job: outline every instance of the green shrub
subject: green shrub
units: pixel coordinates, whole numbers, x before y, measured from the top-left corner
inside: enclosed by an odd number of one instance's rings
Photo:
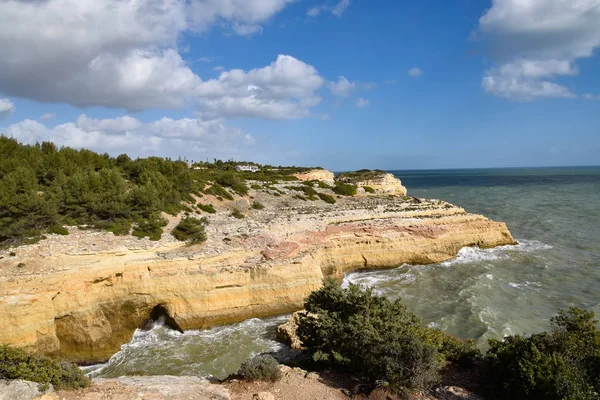
[[[357,192],[357,187],[353,185],[347,184],[341,182],[337,182],[335,187],[334,187],[333,191],[337,194],[345,196],[352,196],[356,194]]]
[[[213,205],[211,204],[206,204],[198,203],[197,206],[199,209],[203,211],[208,213],[213,214],[217,212]]]
[[[303,201],[307,201],[307,199],[303,196],[299,194],[295,195],[292,197]]]
[[[571,307],[567,312],[560,310],[557,316],[551,319],[552,331],[532,335],[527,337],[518,335],[505,337],[503,341],[489,340],[490,347],[487,353],[487,358],[491,365],[491,377],[497,391],[502,398],[521,399],[545,399],[552,400],[567,399],[590,400],[599,398],[600,388],[600,331],[594,318],[594,313]]]
[[[0,346],[0,379],[20,379],[39,383],[44,391],[51,383],[57,389],[75,389],[89,386],[90,380],[84,376],[83,372],[74,364],[64,361],[55,360],[48,357],[30,354],[21,349],[14,348],[7,346]]]
[[[377,381],[386,381],[394,391],[401,391],[405,388],[426,388],[438,380],[441,366],[440,357],[434,346],[423,339],[422,329],[418,318],[403,305],[400,299],[391,301],[386,298],[373,295],[371,288],[364,291],[357,286],[351,284],[348,289],[341,289],[335,281],[327,280],[321,289],[310,293],[305,302],[305,308],[309,313],[299,317],[297,333],[305,348],[315,362],[323,363],[328,367],[356,374],[372,385]]]
[[[245,216],[244,213],[240,210],[236,208],[237,209],[233,209],[233,210],[230,215],[230,216],[234,217],[238,219],[242,219],[246,217]]]
[[[242,376],[245,380],[254,381],[277,381],[281,379],[281,372],[279,368],[279,363],[271,355],[259,355],[243,362],[239,370],[238,374]]]
[[[327,194],[322,193],[318,193],[317,196],[322,200],[330,204],[335,204],[336,202],[336,200],[331,196]]]
[[[67,229],[61,225],[53,225],[48,229],[48,233],[56,234],[61,235],[68,235],[69,233]]]
[[[278,197],[282,196],[281,195],[279,192],[275,192],[274,191],[273,196]]]
[[[257,201],[254,201],[251,205],[252,208],[257,210],[261,210],[265,208],[265,206],[261,203]]]
[[[215,183],[207,190],[206,191],[207,194],[211,194],[215,196],[224,198],[229,200],[233,200],[233,197],[227,190],[217,183]]]
[[[252,184],[250,187],[255,190],[259,190],[262,189],[262,186],[258,184]]]
[[[317,184],[319,188],[324,189],[332,189],[332,187],[326,183],[322,181],[316,181]]]
[[[105,230],[112,232],[116,236],[124,235],[128,235],[131,229],[131,221],[124,219],[117,219],[112,221],[105,226]]]
[[[192,244],[201,243],[207,240],[205,226],[209,223],[206,217],[198,219],[193,217],[186,217],[181,220],[177,226],[173,229],[172,234],[177,240],[183,241],[187,241]]]
[[[232,186],[232,188],[234,191],[236,193],[241,196],[243,196],[247,195],[249,190],[248,186],[242,183],[240,183]]]
[[[363,186],[363,188],[367,194],[368,193],[374,194],[375,192],[374,188],[373,188],[369,186]]]
[[[147,219],[139,220],[133,230],[132,235],[141,239],[147,236],[151,241],[156,241],[160,240],[163,232],[162,228],[167,224],[167,220],[161,217],[152,216]]]

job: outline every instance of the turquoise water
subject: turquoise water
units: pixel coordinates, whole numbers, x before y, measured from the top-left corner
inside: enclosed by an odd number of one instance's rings
[[[549,320],[559,308],[574,306],[592,309],[600,314],[600,167],[584,167],[580,168],[549,168],[427,171],[393,171],[400,177],[412,196],[442,199],[464,207],[467,211],[484,215],[494,220],[506,222],[519,245],[486,250],[467,248],[462,250],[456,260],[428,266],[402,266],[394,270],[350,274],[346,280],[369,286],[385,296],[402,298],[428,325],[438,327],[456,336],[476,339],[483,348],[489,338],[500,338],[509,334],[535,332],[549,327]]]
[[[393,298],[400,297],[422,318],[425,324],[437,327],[462,338],[473,338],[483,348],[489,339],[516,333],[530,333],[546,329],[557,309],[575,306],[591,309],[600,315],[600,167],[580,168],[496,169],[482,170],[394,171],[413,196],[442,199],[463,207],[468,211],[506,222],[519,245],[485,250],[465,247],[456,259],[435,265],[405,265],[391,270],[350,273],[345,280],[371,287],[380,294]],[[132,342],[126,345],[106,364],[86,368],[91,375],[109,377],[130,374],[212,375],[221,378],[236,371],[243,360],[251,355],[283,348],[274,339],[276,326],[284,321],[284,317],[263,320],[254,319],[238,324],[201,331],[190,331],[180,334],[159,325],[149,332],[136,332]]]

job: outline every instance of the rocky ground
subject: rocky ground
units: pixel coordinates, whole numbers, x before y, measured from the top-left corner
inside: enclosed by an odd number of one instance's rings
[[[159,376],[149,377],[139,376],[114,379],[96,379],[90,387],[74,391],[50,391],[45,394],[39,393],[35,384],[22,381],[14,382],[10,385],[0,382],[0,400],[182,400],[346,400],[351,399],[398,400],[402,398],[391,394],[384,389],[380,389],[368,394],[363,393],[365,388],[346,376],[329,372],[316,373],[281,365],[282,379],[276,382],[252,382],[233,380],[220,384],[212,384],[203,378],[191,377]],[[414,392],[401,399],[407,400],[481,400],[482,398],[464,388],[455,386],[442,386],[428,392]]]

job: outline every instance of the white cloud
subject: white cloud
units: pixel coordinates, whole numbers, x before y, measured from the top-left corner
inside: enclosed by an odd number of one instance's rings
[[[186,11],[190,19],[192,29],[199,31],[205,31],[213,25],[217,23],[222,23],[229,24],[237,34],[245,35],[254,33],[260,31],[260,24],[266,22],[274,15],[280,11],[287,5],[297,0],[191,0]]]
[[[355,103],[358,108],[361,108],[368,107],[370,104],[369,100],[362,98],[358,98]]]
[[[43,114],[39,119],[42,121],[47,121],[52,119],[57,115],[54,113],[45,113],[47,114]]]
[[[410,69],[409,68],[408,75],[415,78],[423,75],[423,71],[419,68],[415,67]]]
[[[212,70],[219,72],[223,71],[226,69],[222,66],[216,66],[212,68],[214,69]]]
[[[575,75],[579,73],[575,63],[578,59],[592,56],[596,48],[600,47],[600,0],[493,0],[492,6],[480,20],[479,32],[489,40],[492,53],[498,65],[487,71],[482,83],[485,90],[495,95],[510,99],[531,99],[543,97],[576,97],[569,88],[553,81],[558,77]]]
[[[586,94],[583,97],[584,99],[589,100],[596,100],[600,101],[600,95]]]
[[[0,98],[0,118],[4,118],[8,116],[13,113],[16,109],[16,108],[12,102],[8,99],[4,99]]]
[[[571,98],[576,97],[569,88],[552,82],[547,80],[547,78],[552,78],[558,75],[576,75],[578,72],[577,68],[569,62],[560,60],[540,60],[542,61],[522,59],[514,62],[505,64],[487,71],[482,84],[484,89],[488,92],[507,99],[524,100],[531,100],[535,98],[541,98],[545,97],[550,98]]]
[[[253,137],[237,128],[227,127],[222,120],[205,121],[195,118],[187,118],[176,120],[165,118],[148,123],[144,123],[134,118],[127,116],[110,119],[92,119],[83,114],[76,121],[47,128],[39,122],[27,119],[5,129],[5,133],[25,143],[31,144],[39,141],[50,140],[60,146],[64,145],[79,148],[86,148],[114,153],[123,152],[139,155],[144,155],[157,153],[184,154],[196,157],[201,156],[234,155],[251,148],[255,141]]]
[[[82,107],[101,106],[134,110],[149,108],[176,108],[185,106],[202,80],[189,68],[178,50],[178,40],[185,31],[205,31],[216,24],[239,34],[247,34],[259,31],[261,25],[293,0],[99,0],[91,1],[69,0],[2,0],[0,4],[0,91],[9,95],[47,102],[62,102]]]
[[[351,0],[339,0],[338,2],[334,2],[330,1],[324,4],[317,6],[311,7],[307,12],[308,17],[315,17],[323,13],[328,12],[338,17],[340,17],[351,4]]]
[[[218,79],[213,79],[203,82],[197,86],[195,94],[200,105],[199,113],[203,118],[240,117],[260,117],[270,119],[291,119],[303,117],[310,114],[309,109],[319,104],[321,98],[315,93],[323,86],[324,81],[314,67],[288,55],[279,55],[276,60],[268,66],[258,69],[254,69],[247,72],[236,69],[221,73]]]
[[[335,96],[340,97],[348,97],[356,88],[356,82],[351,82],[346,78],[344,76],[340,76],[337,82],[329,82],[329,87],[331,91]]]

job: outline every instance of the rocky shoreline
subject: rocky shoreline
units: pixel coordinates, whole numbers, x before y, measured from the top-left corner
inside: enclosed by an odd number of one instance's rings
[[[393,195],[362,195],[338,198],[336,204],[300,200],[284,185],[279,185],[280,196],[253,189],[246,198],[230,202],[220,202],[207,196],[200,201],[216,204],[218,212],[209,216],[208,241],[202,245],[186,246],[166,234],[159,242],[118,237],[106,232],[95,232],[71,228],[68,236],[51,235],[39,243],[0,252],[0,343],[13,345],[44,354],[56,355],[80,362],[104,361],[130,339],[133,332],[159,307],[183,329],[196,329],[236,322],[252,317],[265,317],[299,310],[306,295],[320,286],[323,279],[329,277],[341,278],[344,273],[360,269],[391,268],[405,263],[422,264],[435,263],[452,258],[465,246],[492,247],[515,243],[505,224],[492,221],[440,200],[429,200]],[[233,208],[243,210],[246,218],[238,219],[229,215]],[[260,201],[266,207],[258,211],[250,207],[251,201]],[[170,224],[176,225],[178,218],[172,217]]]

